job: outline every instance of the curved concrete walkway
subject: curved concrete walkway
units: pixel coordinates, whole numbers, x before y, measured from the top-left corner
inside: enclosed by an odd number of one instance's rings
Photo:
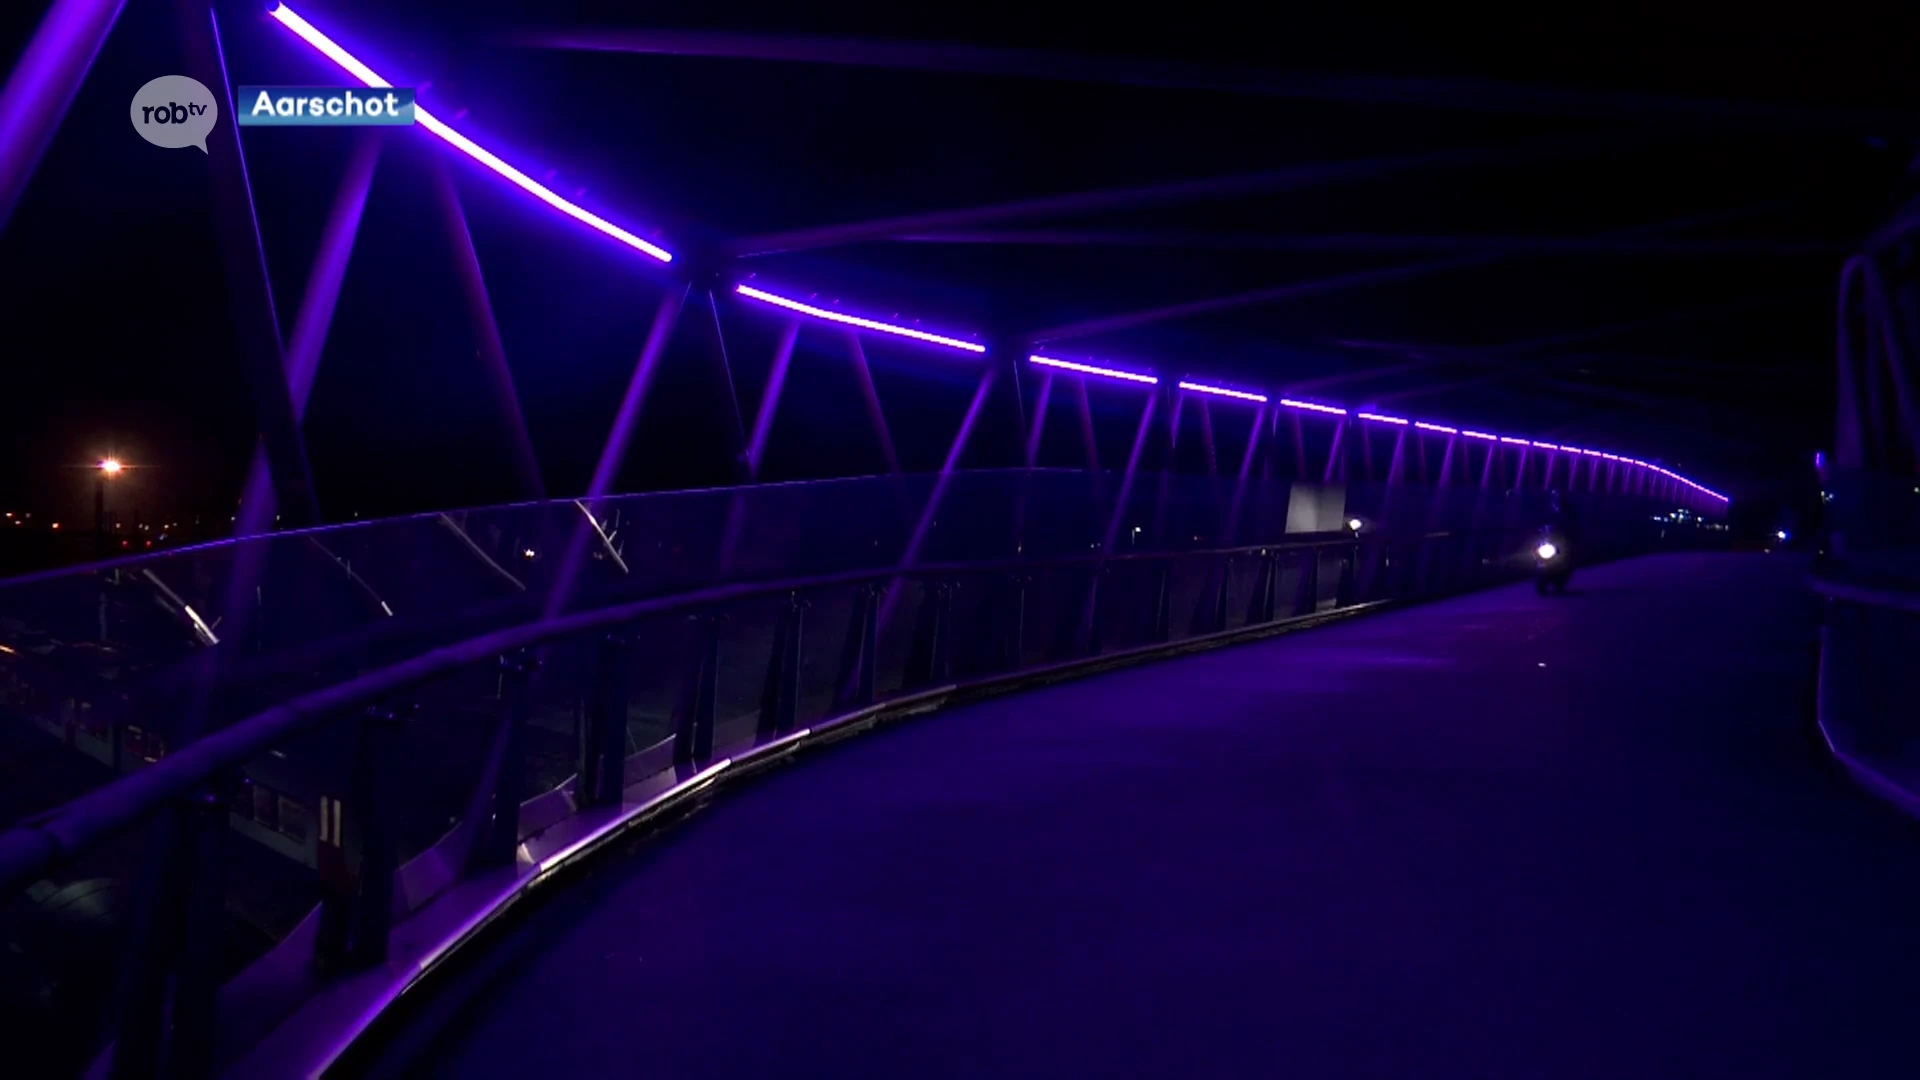
[[[443,1076],[871,1077],[1740,1077],[1920,1075],[1913,1011],[1920,997],[1920,831],[1856,794],[1821,757],[1808,720],[1814,609],[1796,588],[1801,565],[1781,558],[1698,555],[1650,559],[1585,571],[1565,600],[1509,588],[999,699],[887,728],[735,792],[627,860],[610,863],[524,925],[439,1039],[397,1070]]]

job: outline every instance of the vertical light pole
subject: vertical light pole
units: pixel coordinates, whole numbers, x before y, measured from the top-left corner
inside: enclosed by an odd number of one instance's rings
[[[96,472],[95,505],[95,530],[98,547],[104,552],[109,546],[106,513],[106,495],[108,482],[121,473],[125,465],[116,458],[108,457],[99,461]]]

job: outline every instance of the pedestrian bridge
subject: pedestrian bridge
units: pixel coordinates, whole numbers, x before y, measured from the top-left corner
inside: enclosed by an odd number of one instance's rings
[[[1218,493],[1174,479],[1134,501],[1089,498],[1110,476],[1016,472],[840,482],[505,508],[281,534],[23,579],[5,589],[7,737],[27,750],[0,862],[45,995],[12,1017],[58,1033],[75,1072],[126,1059],[236,1075],[493,1073],[648,1058],[666,1075],[879,1072],[965,1076],[1032,1070],[1242,1075],[1283,1058],[1311,1071],[1396,1075],[1442,1059],[1474,1073],[1779,1070],[1887,1060],[1863,978],[1914,949],[1899,921],[1920,888],[1907,824],[1866,790],[1899,802],[1909,780],[1858,703],[1888,678],[1854,647],[1820,673],[1822,633],[1859,641],[1862,620],[1897,615],[1864,579],[1838,579],[1786,554],[1729,554],[1717,525],[1636,500],[1594,500],[1572,593],[1542,598],[1527,584],[1533,501],[1497,491],[1456,503],[1417,492],[1278,485],[1247,496],[1225,532]],[[769,546],[750,525],[837,501],[866,515],[810,515]]]

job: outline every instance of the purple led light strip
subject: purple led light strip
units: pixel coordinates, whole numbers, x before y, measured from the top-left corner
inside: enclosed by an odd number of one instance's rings
[[[1029,356],[1029,362],[1041,366],[1112,379],[1152,385],[1158,383],[1158,377],[1043,356],[1038,354]]]
[[[1178,384],[1180,389],[1218,396],[1263,403],[1269,401],[1265,395],[1181,380]]]
[[[437,136],[554,209],[662,262],[672,262],[673,256],[669,251],[622,228],[562,197],[443,122],[422,106],[415,105],[415,121],[418,126]],[[370,87],[390,87],[389,82],[285,5],[280,3],[268,14],[328,58]]]
[[[672,254],[562,197],[434,116],[425,107],[415,106],[415,123],[554,209],[661,262],[672,262]],[[811,317],[978,354],[987,352],[980,344],[841,313],[781,297],[743,284],[737,287],[738,294]],[[370,87],[387,87],[392,84],[284,4],[278,4],[269,15],[329,59]],[[1645,468],[1725,503],[1727,497],[1668,469],[1636,459],[1601,452],[1411,420],[1419,430],[1586,455]],[[1044,366],[1130,382],[1156,384],[1156,377],[1034,355],[1029,362]],[[1269,399],[1264,395],[1182,380],[1181,389],[1262,403]],[[1281,397],[1279,404],[1291,409],[1341,416],[1349,415],[1345,408]],[[1360,411],[1358,419],[1398,425],[1411,423],[1407,419]]]
[[[735,288],[738,294],[758,301],[816,318],[881,333],[908,338],[973,353],[986,353],[985,346],[975,343],[905,327],[837,312],[776,295],[741,283]]]
[[[1286,408],[1345,416],[1348,410],[1338,407],[1301,401],[1288,398],[1281,398],[1278,403]]]

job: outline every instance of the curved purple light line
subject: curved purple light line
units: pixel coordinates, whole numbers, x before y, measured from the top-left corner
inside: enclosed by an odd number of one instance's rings
[[[1038,365],[1082,374],[1091,375],[1144,384],[1158,384],[1157,377],[1043,356],[1036,354],[1028,357],[1029,362]]]
[[[913,339],[973,353],[986,353],[986,347],[980,344],[837,312],[776,295],[741,283],[736,288],[737,294],[765,303],[811,317],[881,333]]]
[[[416,123],[554,209],[662,262],[672,262],[672,254],[562,197],[416,105]],[[985,345],[832,311],[779,296],[743,284],[736,287],[740,295],[815,318],[974,353],[986,353]],[[390,87],[391,83],[281,2],[269,12],[270,16],[367,86]],[[1411,420],[1412,426],[1423,430],[1509,444],[1578,453],[1649,469],[1725,503],[1729,498],[1668,469],[1639,460],[1595,451]],[[1155,377],[1034,355],[1029,362],[1049,367],[1132,382],[1158,384]],[[1180,389],[1263,403],[1269,400],[1265,395],[1182,380]],[[1346,417],[1348,409],[1281,397],[1278,404],[1293,409]],[[1360,411],[1358,419],[1400,425],[1411,423],[1407,419]]]
[[[645,240],[559,195],[440,120],[423,107],[415,105],[416,125],[432,133],[554,209],[663,263],[673,261],[673,255],[664,248]],[[267,14],[369,87],[388,87],[393,85],[284,4],[279,4]]]
[[[1269,400],[1265,395],[1186,381],[1181,381],[1177,384],[1180,389],[1224,397],[1261,403],[1265,403]]]

